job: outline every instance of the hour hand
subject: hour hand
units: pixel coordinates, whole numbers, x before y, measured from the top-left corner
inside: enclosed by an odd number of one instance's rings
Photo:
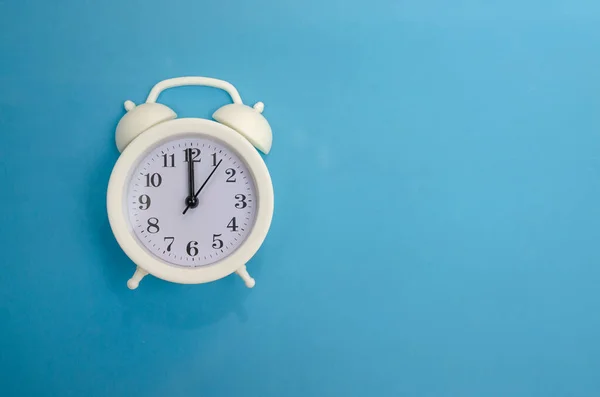
[[[198,201],[197,196],[194,194],[195,190],[195,185],[194,164],[193,157],[192,152],[193,154],[193,149],[189,148],[191,149],[187,149],[188,167],[188,195],[185,200],[186,204],[186,210],[184,211],[184,215],[188,208],[196,208],[198,205]]]

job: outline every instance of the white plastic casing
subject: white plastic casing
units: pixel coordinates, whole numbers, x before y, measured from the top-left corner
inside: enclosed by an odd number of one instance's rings
[[[122,153],[111,174],[107,194],[107,206],[109,221],[113,232],[122,249],[137,266],[136,272],[127,284],[130,289],[137,288],[142,278],[149,274],[168,281],[185,284],[210,282],[236,272],[250,289],[255,285],[255,281],[248,273],[246,263],[257,251],[267,235],[273,214],[274,200],[272,182],[264,161],[254,147],[266,154],[270,151],[272,144],[272,129],[262,114],[265,105],[260,101],[252,107],[244,105],[239,94],[233,85],[225,81],[212,78],[193,76],[175,78],[161,81],[152,88],[145,103],[137,106],[131,101],[124,102],[126,113],[119,122],[116,131],[116,145]],[[244,160],[254,180],[257,191],[258,205],[254,227],[244,242],[229,256],[213,264],[195,268],[174,267],[148,252],[134,235],[124,207],[124,200],[132,171],[145,153],[164,141],[195,134],[211,137],[227,144]],[[187,85],[209,86],[225,90],[230,96],[233,103],[222,107],[213,114],[214,121],[196,118],[176,119],[176,113],[168,107],[156,102],[160,93],[167,89]]]

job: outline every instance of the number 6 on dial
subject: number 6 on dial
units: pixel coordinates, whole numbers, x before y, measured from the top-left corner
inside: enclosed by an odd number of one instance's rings
[[[268,154],[272,141],[271,127],[262,115],[264,105],[260,102],[251,107],[244,105],[236,89],[225,81],[201,77],[185,77],[166,80],[159,83],[151,90],[146,103],[136,106],[130,101],[125,102],[126,113],[117,126],[116,139],[118,149],[122,152],[111,174],[107,195],[107,209],[111,228],[120,246],[138,267],[127,284],[130,289],[137,288],[141,279],[148,274],[168,281],[187,284],[211,282],[236,272],[250,288],[256,284],[246,269],[246,264],[262,245],[271,224],[274,201],[271,179],[266,166],[256,149]],[[173,110],[155,101],[163,90],[184,85],[203,85],[223,89],[231,96],[233,103],[222,107],[213,114],[215,121],[196,118],[177,119]]]

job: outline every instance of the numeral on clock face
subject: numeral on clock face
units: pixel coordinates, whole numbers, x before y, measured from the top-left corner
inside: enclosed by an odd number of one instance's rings
[[[192,161],[196,162],[200,162],[200,156],[201,152],[200,149],[196,148],[192,148],[191,151],[191,157]],[[189,162],[190,160],[190,151],[186,149],[184,149],[185,162]]]
[[[169,252],[171,252],[171,248],[173,243],[175,239],[174,237],[164,237],[164,241],[168,243],[166,247],[166,251]]]
[[[254,181],[243,159],[225,144],[205,137],[184,137],[165,142],[156,147],[140,160],[130,180],[127,206],[132,231],[146,250],[163,261],[174,266],[193,267],[209,265],[224,259],[236,251],[248,236],[253,227],[256,215],[255,201],[256,197]],[[199,205],[186,209],[191,189]]]
[[[162,177],[159,173],[155,173],[151,175],[149,174],[145,174],[146,182],[146,187],[159,187],[162,183]]]
[[[144,194],[139,197],[139,203],[141,204],[139,207],[140,210],[145,210],[149,209],[151,204],[151,200],[149,196],[145,194]]]
[[[148,233],[154,234],[159,232],[160,230],[159,226],[158,225],[159,220],[157,218],[153,217],[151,218],[149,218],[147,222],[148,224],[147,229]]]
[[[226,175],[228,175],[226,182],[234,183],[236,182],[236,178],[234,178],[234,177],[236,173],[235,169],[231,168],[228,168],[226,171]]]
[[[235,208],[239,209],[243,209],[247,207],[246,196],[243,194],[237,194],[236,193],[235,198],[237,201],[235,205]]]
[[[228,228],[233,232],[237,231],[238,227],[236,223],[236,219],[237,218],[233,217],[228,224],[227,227]]]
[[[223,246],[223,241],[217,237],[219,237],[223,235],[221,234],[213,234],[213,241],[212,248],[219,249],[221,249]]]
[[[163,154],[163,167],[175,167],[175,154]]]
[[[187,246],[186,249],[187,254],[190,256],[194,256],[198,255],[198,251],[199,253],[197,246],[198,246],[198,242],[196,241],[190,241]]]

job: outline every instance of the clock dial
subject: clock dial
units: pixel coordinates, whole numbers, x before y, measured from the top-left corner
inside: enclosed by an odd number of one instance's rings
[[[133,232],[147,250],[172,265],[187,267],[197,267],[211,264],[227,257],[241,245],[249,234],[255,222],[257,199],[254,181],[246,165],[235,152],[222,142],[205,137],[187,137],[164,142],[148,153],[138,164],[130,177],[126,206]],[[196,201],[190,195],[191,186],[195,192]]]

